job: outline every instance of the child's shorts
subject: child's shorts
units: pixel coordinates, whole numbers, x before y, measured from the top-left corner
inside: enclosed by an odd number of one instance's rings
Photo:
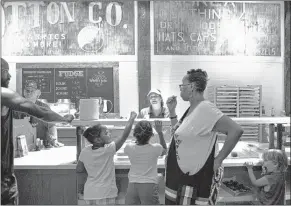
[[[102,199],[98,199],[90,200],[85,200],[86,202],[86,204],[91,205],[115,205],[116,203],[116,198],[106,198]]]
[[[126,195],[125,200],[125,204],[128,205],[139,205],[137,204],[146,205],[159,205],[159,189],[157,184],[153,183],[129,183],[128,186]]]

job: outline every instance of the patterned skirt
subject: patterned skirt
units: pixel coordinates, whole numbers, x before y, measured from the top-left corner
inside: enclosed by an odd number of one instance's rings
[[[105,198],[103,199],[88,200],[84,200],[86,201],[86,204],[91,205],[115,205],[116,203],[116,198]]]
[[[193,175],[189,175],[182,172],[178,164],[176,157],[175,144],[174,140],[172,140],[169,150],[166,166],[166,178],[165,201],[165,205],[207,205],[207,204],[214,205],[216,202],[217,197],[219,188],[222,180],[223,174],[223,169],[222,167],[217,170],[215,175],[213,170],[214,162],[215,148],[215,144],[205,164],[197,173]]]

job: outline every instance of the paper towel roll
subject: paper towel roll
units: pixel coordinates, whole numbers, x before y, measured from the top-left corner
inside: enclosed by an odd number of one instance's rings
[[[99,99],[80,99],[80,120],[95,120],[99,119],[99,112],[100,104]]]

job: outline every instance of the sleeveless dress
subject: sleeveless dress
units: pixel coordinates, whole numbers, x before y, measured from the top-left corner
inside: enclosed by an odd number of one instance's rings
[[[214,205],[216,202],[218,192],[221,182],[223,175],[223,171],[222,167],[219,168],[215,175],[213,169],[214,164],[215,148],[215,143],[210,154],[204,165],[198,172],[193,175],[186,174],[181,170],[177,161],[176,148],[174,133],[179,127],[181,125],[189,110],[189,107],[176,125],[172,129],[171,134],[172,138],[167,157],[166,164],[166,176],[165,201],[165,205],[197,205],[195,204],[204,205],[209,204]]]

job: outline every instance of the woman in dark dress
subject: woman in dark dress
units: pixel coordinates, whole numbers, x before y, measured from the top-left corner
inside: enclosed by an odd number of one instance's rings
[[[200,69],[191,69],[183,78],[180,86],[180,96],[185,101],[189,101],[190,106],[178,122],[175,110],[177,103],[175,96],[168,98],[167,102],[167,106],[169,110],[172,128],[171,133],[172,138],[166,161],[166,178],[165,205],[186,204],[190,205],[197,204],[215,204],[220,183],[223,175],[222,162],[225,159],[235,146],[243,132],[242,128],[236,123],[224,114],[212,103],[204,99],[203,95],[207,84],[207,73]],[[217,136],[217,131],[228,135],[220,153],[215,157],[215,148]]]

